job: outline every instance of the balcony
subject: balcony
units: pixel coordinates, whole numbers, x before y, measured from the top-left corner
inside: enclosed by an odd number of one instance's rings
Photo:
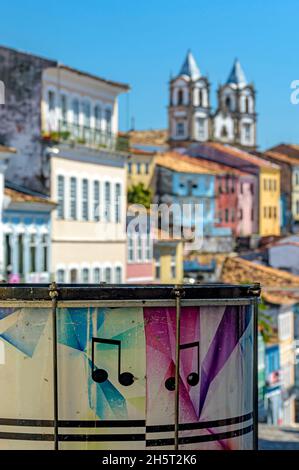
[[[68,143],[73,146],[78,145],[82,145],[98,149],[103,149],[126,152],[129,150],[129,137],[125,134],[115,134],[110,131],[105,131],[88,126],[84,126],[64,121],[59,121],[58,131],[44,132],[42,136],[43,140],[55,143]]]

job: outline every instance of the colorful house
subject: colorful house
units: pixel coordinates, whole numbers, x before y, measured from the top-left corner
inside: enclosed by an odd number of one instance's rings
[[[139,149],[131,148],[129,152],[127,163],[127,184],[129,188],[138,184],[141,183],[143,184],[145,188],[149,188],[153,186],[153,182],[155,166],[155,158],[156,152],[148,151]]]
[[[281,169],[281,202],[282,214],[281,223],[283,231],[289,231],[293,228],[298,228],[299,224],[299,146],[288,144],[281,144],[268,150],[264,153],[265,157],[279,165]]]
[[[173,225],[191,228],[195,226],[195,214],[194,210],[197,204],[202,210],[202,237],[203,237],[201,250],[207,252],[213,251],[214,252],[229,252],[232,248],[232,230],[228,227],[217,226],[216,219],[216,177],[222,174],[220,169],[215,165],[208,163],[202,165],[195,159],[173,152],[159,155],[156,159],[155,198],[155,202],[162,204],[173,205],[181,209],[180,213],[173,212]]]
[[[153,234],[151,230],[150,219],[148,215],[147,219],[147,223],[143,229],[137,226],[138,231],[130,229],[130,223],[134,216],[132,215],[127,215],[127,273],[126,282],[133,284],[149,284],[153,283],[154,279],[153,250]]]
[[[170,284],[178,284],[183,282],[183,239],[174,237],[170,234],[158,229],[155,231],[154,248],[154,277],[155,283]]]
[[[226,165],[240,170],[255,176],[257,181],[258,194],[254,194],[257,208],[258,208],[258,232],[261,237],[267,236],[280,235],[280,167],[274,163],[262,158],[231,146],[213,142],[211,143],[200,144],[188,150],[187,154],[200,160],[205,159]]]
[[[49,282],[51,279],[51,212],[55,209],[56,204],[44,195],[19,186],[12,183],[6,182],[4,197],[5,208],[3,214],[4,257],[4,263],[5,279],[9,282]]]

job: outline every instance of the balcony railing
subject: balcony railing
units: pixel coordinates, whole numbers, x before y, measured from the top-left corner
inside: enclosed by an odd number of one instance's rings
[[[95,148],[122,151],[126,152],[129,148],[129,138],[125,135],[121,135],[115,134],[108,130],[103,131],[103,130],[88,126],[84,126],[64,121],[59,121],[58,131],[43,132],[43,140],[48,140],[54,142],[62,142],[69,143],[73,145],[84,145]]]

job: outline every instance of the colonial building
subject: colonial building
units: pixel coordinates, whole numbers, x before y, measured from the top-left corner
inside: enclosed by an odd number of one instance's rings
[[[171,146],[178,147],[185,146],[192,142],[209,140],[210,136],[210,111],[209,91],[210,85],[208,79],[202,75],[191,52],[189,51],[178,75],[170,81],[168,117],[169,119],[169,139]]]
[[[0,280],[6,279],[6,272],[4,247],[5,243],[3,225],[3,210],[5,206],[4,184],[5,178],[5,173],[11,156],[15,154],[16,150],[12,148],[6,146],[0,145],[0,229]]]
[[[280,167],[276,164],[270,161],[229,145],[214,143],[209,143],[199,144],[187,150],[187,154],[193,157],[197,157],[201,163],[203,159],[223,164],[255,176],[255,183],[252,189],[255,196],[255,204],[253,208],[253,217],[254,221],[258,221],[258,233],[260,237],[271,236],[276,236],[280,235]],[[243,197],[243,204],[248,203]]]
[[[172,216],[173,225],[188,228],[192,228],[196,225],[194,208],[196,204],[202,208],[202,240],[201,251],[206,252],[228,252],[232,250],[232,230],[228,227],[216,226],[216,177],[224,173],[224,170],[219,168],[208,161],[203,165],[196,159],[184,155],[180,155],[174,152],[170,152],[163,155],[158,156],[156,160],[155,199],[157,203],[177,206],[181,212],[176,213],[176,206],[174,209]]]
[[[228,143],[248,149],[254,149],[256,145],[256,124],[255,101],[255,90],[253,84],[247,82],[245,74],[239,61],[235,60],[231,71],[225,84],[220,86],[218,90],[218,102],[216,111],[213,113],[210,106],[210,84],[207,77],[203,76],[191,52],[189,51],[178,75],[171,79],[169,87],[169,106],[168,110],[169,134],[169,143],[172,148],[186,147],[195,142],[205,142],[211,140]]]
[[[52,270],[58,282],[121,282],[125,279],[126,261],[126,222],[125,218],[126,202],[126,141],[118,136],[118,95],[129,90],[127,85],[109,80],[42,58],[7,48],[0,47],[0,79],[6,83],[6,105],[0,107],[0,138],[5,145],[15,145],[19,152],[18,158],[12,158],[7,171],[8,179],[46,195],[59,204],[52,214]]]
[[[281,144],[268,150],[263,154],[264,158],[267,158],[280,166],[281,172],[281,227],[283,231],[288,232],[293,229],[298,231],[299,223],[299,146],[289,144]]]
[[[155,167],[155,158],[156,152],[138,149],[136,148],[130,148],[129,155],[127,163],[127,169],[128,187],[134,186],[142,182],[145,188],[152,188],[153,186],[154,175]]]
[[[26,282],[30,283],[41,282],[49,282],[51,279],[51,211],[55,209],[56,204],[47,197],[42,194],[32,191],[10,182],[6,182],[4,196],[3,226],[4,248],[4,278],[9,282]]]

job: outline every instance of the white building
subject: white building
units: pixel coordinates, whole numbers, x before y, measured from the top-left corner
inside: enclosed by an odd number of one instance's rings
[[[128,85],[105,79],[61,64],[57,62],[0,46],[0,80],[11,74],[17,74],[17,79],[6,84],[6,105],[0,108],[1,127],[1,137],[7,145],[15,146],[19,152],[19,159],[11,159],[7,174],[7,179],[29,189],[43,193],[59,205],[51,214],[52,247],[51,252],[51,277],[61,282],[123,282],[126,278],[126,164],[128,141],[118,135],[118,95],[129,90]]]
[[[202,75],[190,50],[178,75],[170,81],[169,128],[169,142],[172,147],[185,147],[193,143],[212,140],[236,145],[248,149],[254,149],[256,145],[256,124],[255,101],[255,90],[253,85],[248,83],[243,70],[239,61],[235,60],[231,71],[225,84],[218,88],[218,102],[215,114],[211,111],[209,95],[210,85],[208,79]]]

